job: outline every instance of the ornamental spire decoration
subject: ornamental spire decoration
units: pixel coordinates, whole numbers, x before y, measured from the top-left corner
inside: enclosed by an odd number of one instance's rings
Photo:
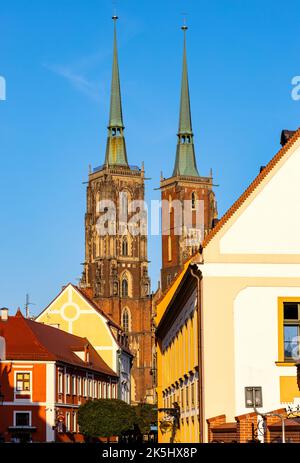
[[[112,18],[114,22],[114,36],[113,59],[110,105],[110,112],[108,128],[108,136],[107,143],[105,164],[109,166],[121,166],[128,167],[125,139],[124,136],[124,127],[122,111],[121,95],[117,45],[117,32],[116,23],[118,18],[115,14]]]
[[[188,28],[185,24],[182,28],[184,35],[183,64],[182,71],[181,94],[180,108],[178,138],[175,166],[174,169],[173,176],[185,176],[200,177],[197,168],[194,147],[192,125],[191,118],[190,99],[189,88],[187,62],[186,49],[186,32]]]

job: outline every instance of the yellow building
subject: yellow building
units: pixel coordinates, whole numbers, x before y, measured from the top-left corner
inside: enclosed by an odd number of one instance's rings
[[[161,442],[170,442],[171,438],[181,442],[208,442],[207,420],[225,414],[227,423],[235,422],[235,417],[254,411],[247,397],[248,388],[259,388],[262,398],[260,412],[265,413],[289,406],[294,407],[300,404],[300,392],[297,385],[297,370],[296,365],[299,361],[300,341],[300,228],[299,199],[300,169],[300,129],[294,133],[283,133],[281,149],[261,172],[202,242],[200,253],[185,268],[159,303],[157,309],[157,355],[158,401],[160,409],[168,409],[178,402],[180,409],[180,420],[173,437],[167,411],[161,410],[159,416],[159,438]],[[192,391],[193,382],[198,393]]]
[[[157,305],[156,321],[157,329],[157,389],[159,416],[158,423],[159,441],[164,443],[173,442],[199,442],[199,402],[200,396],[199,392],[198,349],[198,314],[195,293],[197,286],[196,279],[191,275],[190,261],[185,264],[184,269],[165,296]],[[178,403],[179,408],[178,423],[173,414]],[[184,288],[184,296],[181,295],[181,288]]]
[[[129,350],[128,346],[127,337],[122,329],[105,314],[88,296],[88,295],[72,284],[68,284],[61,292],[37,318],[36,321],[49,325],[78,336],[87,338],[96,351],[103,359],[119,376],[119,398],[129,403],[130,402],[131,382],[131,377],[130,373],[132,361],[132,355]]]

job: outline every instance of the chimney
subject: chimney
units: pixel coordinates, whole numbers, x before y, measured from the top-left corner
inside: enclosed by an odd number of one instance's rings
[[[0,311],[0,317],[1,321],[7,321],[8,319],[8,314],[9,310],[6,308],[1,308]]]
[[[282,129],[280,143],[282,147],[292,138],[296,131],[286,130],[287,129],[283,130]]]

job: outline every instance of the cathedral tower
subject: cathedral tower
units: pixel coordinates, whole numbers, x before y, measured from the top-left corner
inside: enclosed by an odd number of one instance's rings
[[[151,365],[152,349],[150,280],[148,274],[147,239],[146,234],[135,232],[141,228],[140,222],[134,221],[128,227],[127,225],[142,208],[132,207],[134,201],[144,201],[144,168],[129,165],[127,157],[122,109],[117,46],[116,22],[118,18],[114,15],[114,42],[110,108],[105,163],[90,173],[87,189],[87,210],[85,220],[85,229],[86,257],[81,286],[91,294],[96,304],[127,332],[131,350],[134,355],[132,374],[132,388],[131,395],[133,402],[146,401],[147,391],[152,389]],[[124,220],[124,214],[128,216],[128,220]]]
[[[198,249],[204,237],[212,227],[217,215],[217,209],[215,197],[213,190],[213,182],[212,175],[205,177],[199,175],[196,161],[192,125],[186,51],[186,36],[187,26],[182,27],[184,37],[183,60],[179,122],[179,128],[177,136],[177,147],[175,164],[172,177],[166,179],[162,177],[160,182],[161,197],[167,207],[163,207],[162,230],[162,261],[161,282],[163,291],[168,287],[180,270],[184,261]]]

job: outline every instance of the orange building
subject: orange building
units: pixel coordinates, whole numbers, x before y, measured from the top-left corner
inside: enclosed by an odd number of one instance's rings
[[[79,432],[77,421],[79,406],[87,400],[102,398],[116,398],[118,377],[107,365],[85,338],[78,337],[49,326],[24,318],[19,310],[15,316],[8,316],[8,309],[1,309],[0,324],[0,396],[1,400],[0,431],[1,440],[7,442],[78,442],[83,441],[83,436]]]

